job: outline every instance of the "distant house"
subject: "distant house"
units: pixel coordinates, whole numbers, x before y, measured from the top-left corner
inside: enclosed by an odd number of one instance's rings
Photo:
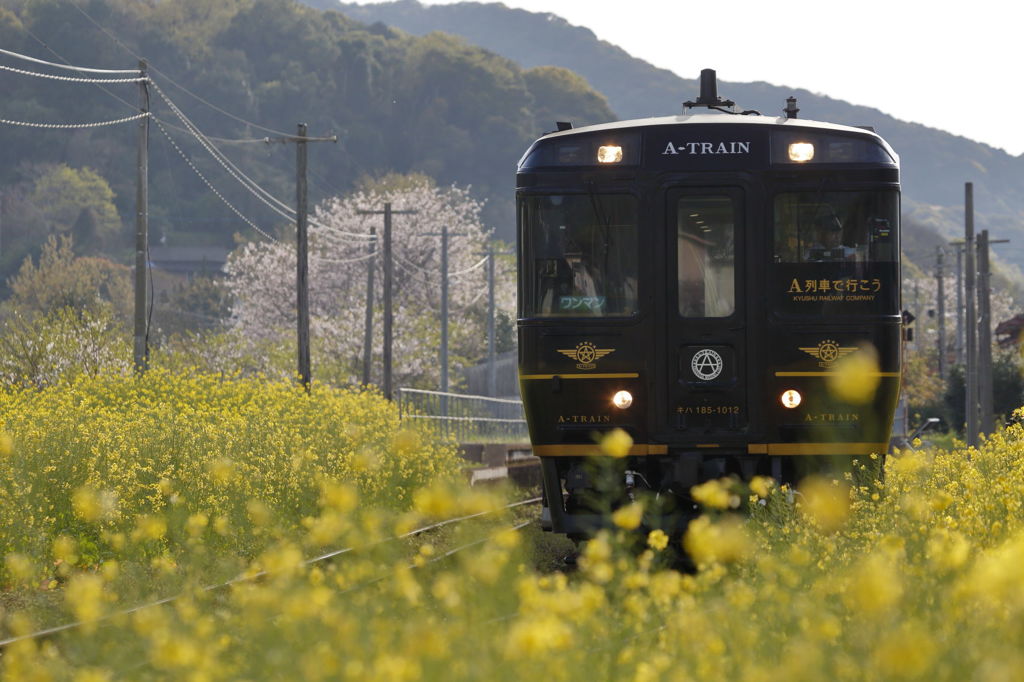
[[[171,274],[182,275],[190,279],[195,275],[216,276],[222,276],[230,250],[222,247],[206,246],[202,247],[150,247],[150,266],[154,269]]]
[[[1024,314],[1019,314],[1010,319],[999,323],[995,329],[995,333],[998,338],[998,345],[1005,346],[1019,345],[1021,341],[1021,336],[1024,331]]]

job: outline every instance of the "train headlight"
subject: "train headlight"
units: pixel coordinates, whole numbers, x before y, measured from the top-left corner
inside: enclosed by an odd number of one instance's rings
[[[622,161],[623,157],[623,150],[621,146],[613,145],[603,145],[598,147],[597,156],[598,163],[617,163]]]
[[[784,407],[791,409],[795,408],[801,404],[802,400],[802,396],[797,390],[790,389],[783,392],[781,396],[781,401]]]
[[[797,142],[789,144],[788,150],[789,160],[796,162],[806,162],[813,159],[815,153],[814,144],[806,142]]]
[[[620,409],[624,409],[630,407],[633,401],[633,397],[630,392],[624,390],[620,390],[613,396],[612,401],[615,406]]]

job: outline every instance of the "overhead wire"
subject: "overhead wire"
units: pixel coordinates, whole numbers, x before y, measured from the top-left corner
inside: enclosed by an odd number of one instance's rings
[[[136,115],[114,120],[76,124],[64,123],[60,124],[18,121],[5,119],[0,119],[0,123],[18,126],[48,129],[74,129],[93,128],[119,124],[133,121],[148,117],[149,113],[144,112]]]
[[[0,65],[0,70],[6,71],[39,78],[55,80],[65,82],[92,84],[102,83],[113,84],[139,83],[148,80],[144,77],[113,79],[107,78],[101,79],[54,75],[20,69],[4,65]]]
[[[244,215],[229,201],[212,184],[202,173],[174,140],[166,130],[159,118],[154,116],[153,119],[162,133],[187,164],[216,196],[233,212],[242,220],[254,230],[272,242],[278,242],[278,240],[257,226],[254,222]]]
[[[209,142],[198,128],[163,91],[156,82],[152,83],[154,90],[203,147],[224,169],[258,199],[284,218],[294,221],[296,214],[295,210],[266,191],[250,178]]]
[[[150,68],[168,82],[194,98],[218,112],[236,121],[273,134],[288,137],[290,134],[260,125],[242,118],[223,109],[211,103],[178,83],[165,73],[150,63]],[[130,54],[140,60],[144,59],[133,51],[119,39],[98,22],[73,0],[67,0],[70,4],[101,32]]]
[[[64,64],[59,64],[35,58],[15,52],[0,48],[0,53],[20,59],[52,67],[71,70],[78,72],[91,73],[114,74],[123,74],[138,73],[139,69],[120,70],[98,69],[71,65],[70,63]],[[42,42],[37,37],[37,41]]]

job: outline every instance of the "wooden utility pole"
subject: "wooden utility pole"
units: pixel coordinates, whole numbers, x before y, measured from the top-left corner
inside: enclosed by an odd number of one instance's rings
[[[140,75],[139,88],[140,112],[146,114],[139,119],[139,127],[137,157],[136,214],[134,316],[134,351],[133,356],[135,373],[140,374],[145,372],[148,366],[148,246],[148,159],[149,113],[150,108],[146,60],[140,60],[138,64]]]
[[[373,336],[373,311],[375,268],[376,258],[375,253],[377,248],[376,239],[376,226],[371,226],[371,239],[368,246],[370,256],[368,260],[366,300],[364,330],[364,346],[362,384],[367,387],[371,381],[372,350]]]
[[[956,358],[956,362],[965,367],[964,311],[963,298],[964,285],[963,278],[963,252],[962,245],[957,244],[956,287],[956,298],[957,302],[956,317],[956,339],[955,344]]]
[[[965,283],[966,317],[965,323],[966,339],[966,390],[965,394],[966,440],[968,446],[977,446],[979,442],[979,408],[977,334],[976,295],[976,277],[973,196],[973,184],[969,182],[965,184]]]
[[[298,321],[297,335],[298,351],[298,372],[300,380],[307,392],[310,390],[311,370],[309,323],[308,248],[307,164],[307,149],[306,144],[307,124],[299,122],[296,143],[296,161],[297,175],[296,179],[297,273],[296,285]]]
[[[392,215],[401,214],[409,215],[418,213],[418,210],[393,210],[390,202],[386,202],[383,210],[358,210],[357,215],[384,215],[384,227],[382,245],[382,264],[384,273],[383,292],[384,306],[382,363],[383,367],[382,390],[385,397],[389,400],[393,399],[392,375],[393,323],[393,269],[392,246]]]
[[[297,318],[297,365],[299,380],[309,393],[311,382],[311,360],[309,326],[308,247],[308,232],[307,171],[308,159],[306,142],[337,142],[337,136],[319,137],[308,137],[308,125],[299,122],[297,136],[263,138],[265,143],[296,143],[296,233],[297,255],[296,288]]]
[[[487,267],[488,287],[488,355],[487,378],[487,395],[495,398],[497,393],[496,356],[496,320],[495,285],[495,254],[493,242],[488,241],[487,257],[488,261]]]
[[[945,380],[946,374],[946,340],[945,317],[944,266],[944,251],[940,245],[937,249],[936,275],[937,287],[937,310],[938,352],[938,370],[940,378]]]
[[[981,230],[977,244],[978,270],[978,364],[979,386],[980,432],[990,435],[994,430],[992,353],[989,260],[989,230]]]

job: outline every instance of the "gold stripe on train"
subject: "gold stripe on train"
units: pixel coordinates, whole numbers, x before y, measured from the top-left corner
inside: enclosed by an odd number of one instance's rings
[[[818,377],[837,376],[843,373],[836,371],[782,371],[775,372],[774,376],[779,377]],[[880,377],[899,377],[901,373],[895,372],[858,372],[857,376]]]
[[[817,443],[757,443],[748,445],[748,454],[787,455],[859,455],[882,454],[888,451],[888,443],[852,442],[821,442]]]
[[[537,456],[604,456],[598,445],[574,444],[555,444],[551,445],[533,445],[533,454]],[[668,445],[658,444],[634,444],[629,448],[628,455],[663,455],[668,453]]]
[[[639,378],[639,373],[600,373],[596,374],[539,374],[519,375],[519,380],[536,380],[551,379],[557,377],[561,379],[614,379],[635,378]]]

